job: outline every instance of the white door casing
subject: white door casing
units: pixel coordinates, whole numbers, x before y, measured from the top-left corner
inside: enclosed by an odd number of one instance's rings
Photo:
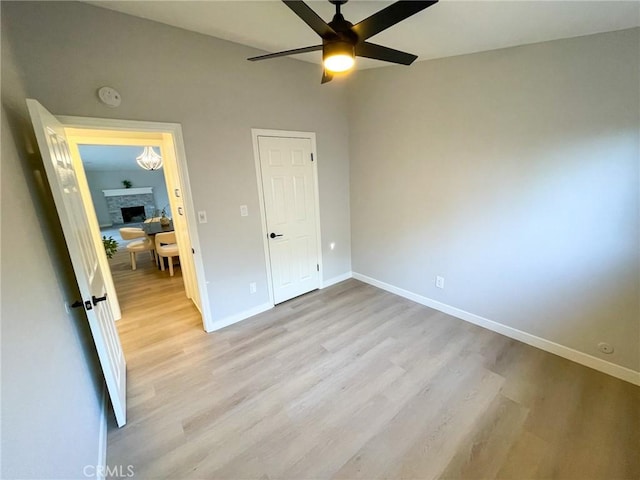
[[[295,138],[283,136],[257,135],[257,142],[268,251],[273,302],[277,304],[318,288],[320,283],[319,228],[316,189],[316,170],[313,155],[312,138]]]
[[[196,268],[194,260],[193,249],[189,232],[187,216],[187,208],[181,186],[182,183],[178,166],[173,135],[163,132],[162,153],[164,160],[164,174],[176,237],[180,259],[180,265],[186,293],[202,314],[202,308],[196,274]]]
[[[202,315],[203,326],[205,331],[210,332],[216,329],[212,316],[211,305],[207,289],[207,284],[196,220],[194,205],[192,197],[181,125],[176,123],[156,122],[69,116],[56,116],[65,125],[65,131],[70,132],[75,136],[82,138],[82,142],[91,144],[157,146],[174,154],[178,175],[173,181],[177,184],[175,188],[171,188],[167,184],[170,196],[178,188],[182,203],[189,240],[192,248],[191,252],[194,270],[192,274],[192,284],[197,291],[193,295],[192,299]],[[146,138],[143,143],[139,143],[141,132],[153,136],[153,142]],[[183,277],[186,286],[185,270],[183,266]],[[170,171],[165,170],[165,179]]]
[[[81,304],[85,310],[100,362],[118,426],[126,424],[126,364],[109,302],[102,300],[105,296],[105,282],[98,258],[84,204],[78,186],[76,174],[62,124],[36,100],[27,99],[27,103],[46,172],[81,295]]]

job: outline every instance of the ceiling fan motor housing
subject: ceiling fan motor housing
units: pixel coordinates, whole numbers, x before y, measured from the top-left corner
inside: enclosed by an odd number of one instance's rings
[[[339,39],[335,40],[329,40],[324,42],[323,49],[323,56],[328,57],[334,55],[349,53],[353,56],[355,56],[355,47],[353,42]]]
[[[348,42],[354,45],[358,42],[358,37],[356,33],[352,30],[353,24],[345,19],[343,15],[339,13],[336,13],[333,18],[328,24],[335,32],[337,35],[335,40],[340,40]],[[325,42],[334,40],[330,37],[332,36],[322,37]]]

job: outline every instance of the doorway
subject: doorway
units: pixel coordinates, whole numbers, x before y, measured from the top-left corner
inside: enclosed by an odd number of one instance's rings
[[[260,205],[270,301],[277,304],[319,288],[322,275],[321,240],[319,214],[318,179],[315,134],[311,132],[299,132],[252,129]]]
[[[171,216],[179,252],[181,277],[184,285],[184,293],[193,303],[201,314],[203,329],[210,332],[210,312],[203,267],[192,204],[180,124],[113,120],[63,116],[59,117],[65,128],[73,161],[82,167],[80,171],[81,181],[81,192],[86,204],[93,204],[82,162],[81,149],[90,146],[111,146],[134,147],[141,150],[145,147],[151,147],[162,155],[163,163],[162,167],[167,195],[167,202],[162,209],[146,206],[145,217],[154,216],[162,210]],[[109,275],[107,291],[111,290],[109,297],[116,318],[121,318],[122,314],[112,277]],[[99,223],[94,212],[89,212],[93,218],[96,241],[102,244]]]

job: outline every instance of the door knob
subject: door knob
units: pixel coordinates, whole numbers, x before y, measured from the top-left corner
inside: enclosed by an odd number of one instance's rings
[[[270,238],[282,237],[284,235],[280,234],[276,234],[272,232],[270,235]]]
[[[104,301],[107,299],[107,295],[105,292],[104,296],[100,297],[96,297],[94,294],[92,297],[92,301],[94,306],[98,304],[97,303]]]

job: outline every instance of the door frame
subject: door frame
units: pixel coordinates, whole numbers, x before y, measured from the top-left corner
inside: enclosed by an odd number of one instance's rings
[[[266,129],[253,128],[251,129],[259,202],[262,233],[269,301],[272,306],[275,305],[273,288],[272,273],[270,257],[267,226],[262,173],[259,150],[258,137],[298,138],[305,139],[309,139],[311,143],[311,152],[313,156],[312,169],[313,174],[315,210],[316,236],[317,255],[319,268],[319,283],[318,287],[322,289],[323,281],[323,268],[321,235],[320,212],[318,171],[318,158],[316,146],[316,132],[293,131]]]
[[[172,136],[175,149],[175,157],[181,191],[185,207],[187,229],[194,252],[193,256],[197,286],[201,304],[201,312],[204,331],[209,332],[214,331],[206,279],[197,227],[197,223],[192,196],[181,125],[177,123],[172,123],[145,121],[138,121],[72,116],[56,115],[57,119],[67,128],[119,131],[124,133],[133,132],[167,134]]]

